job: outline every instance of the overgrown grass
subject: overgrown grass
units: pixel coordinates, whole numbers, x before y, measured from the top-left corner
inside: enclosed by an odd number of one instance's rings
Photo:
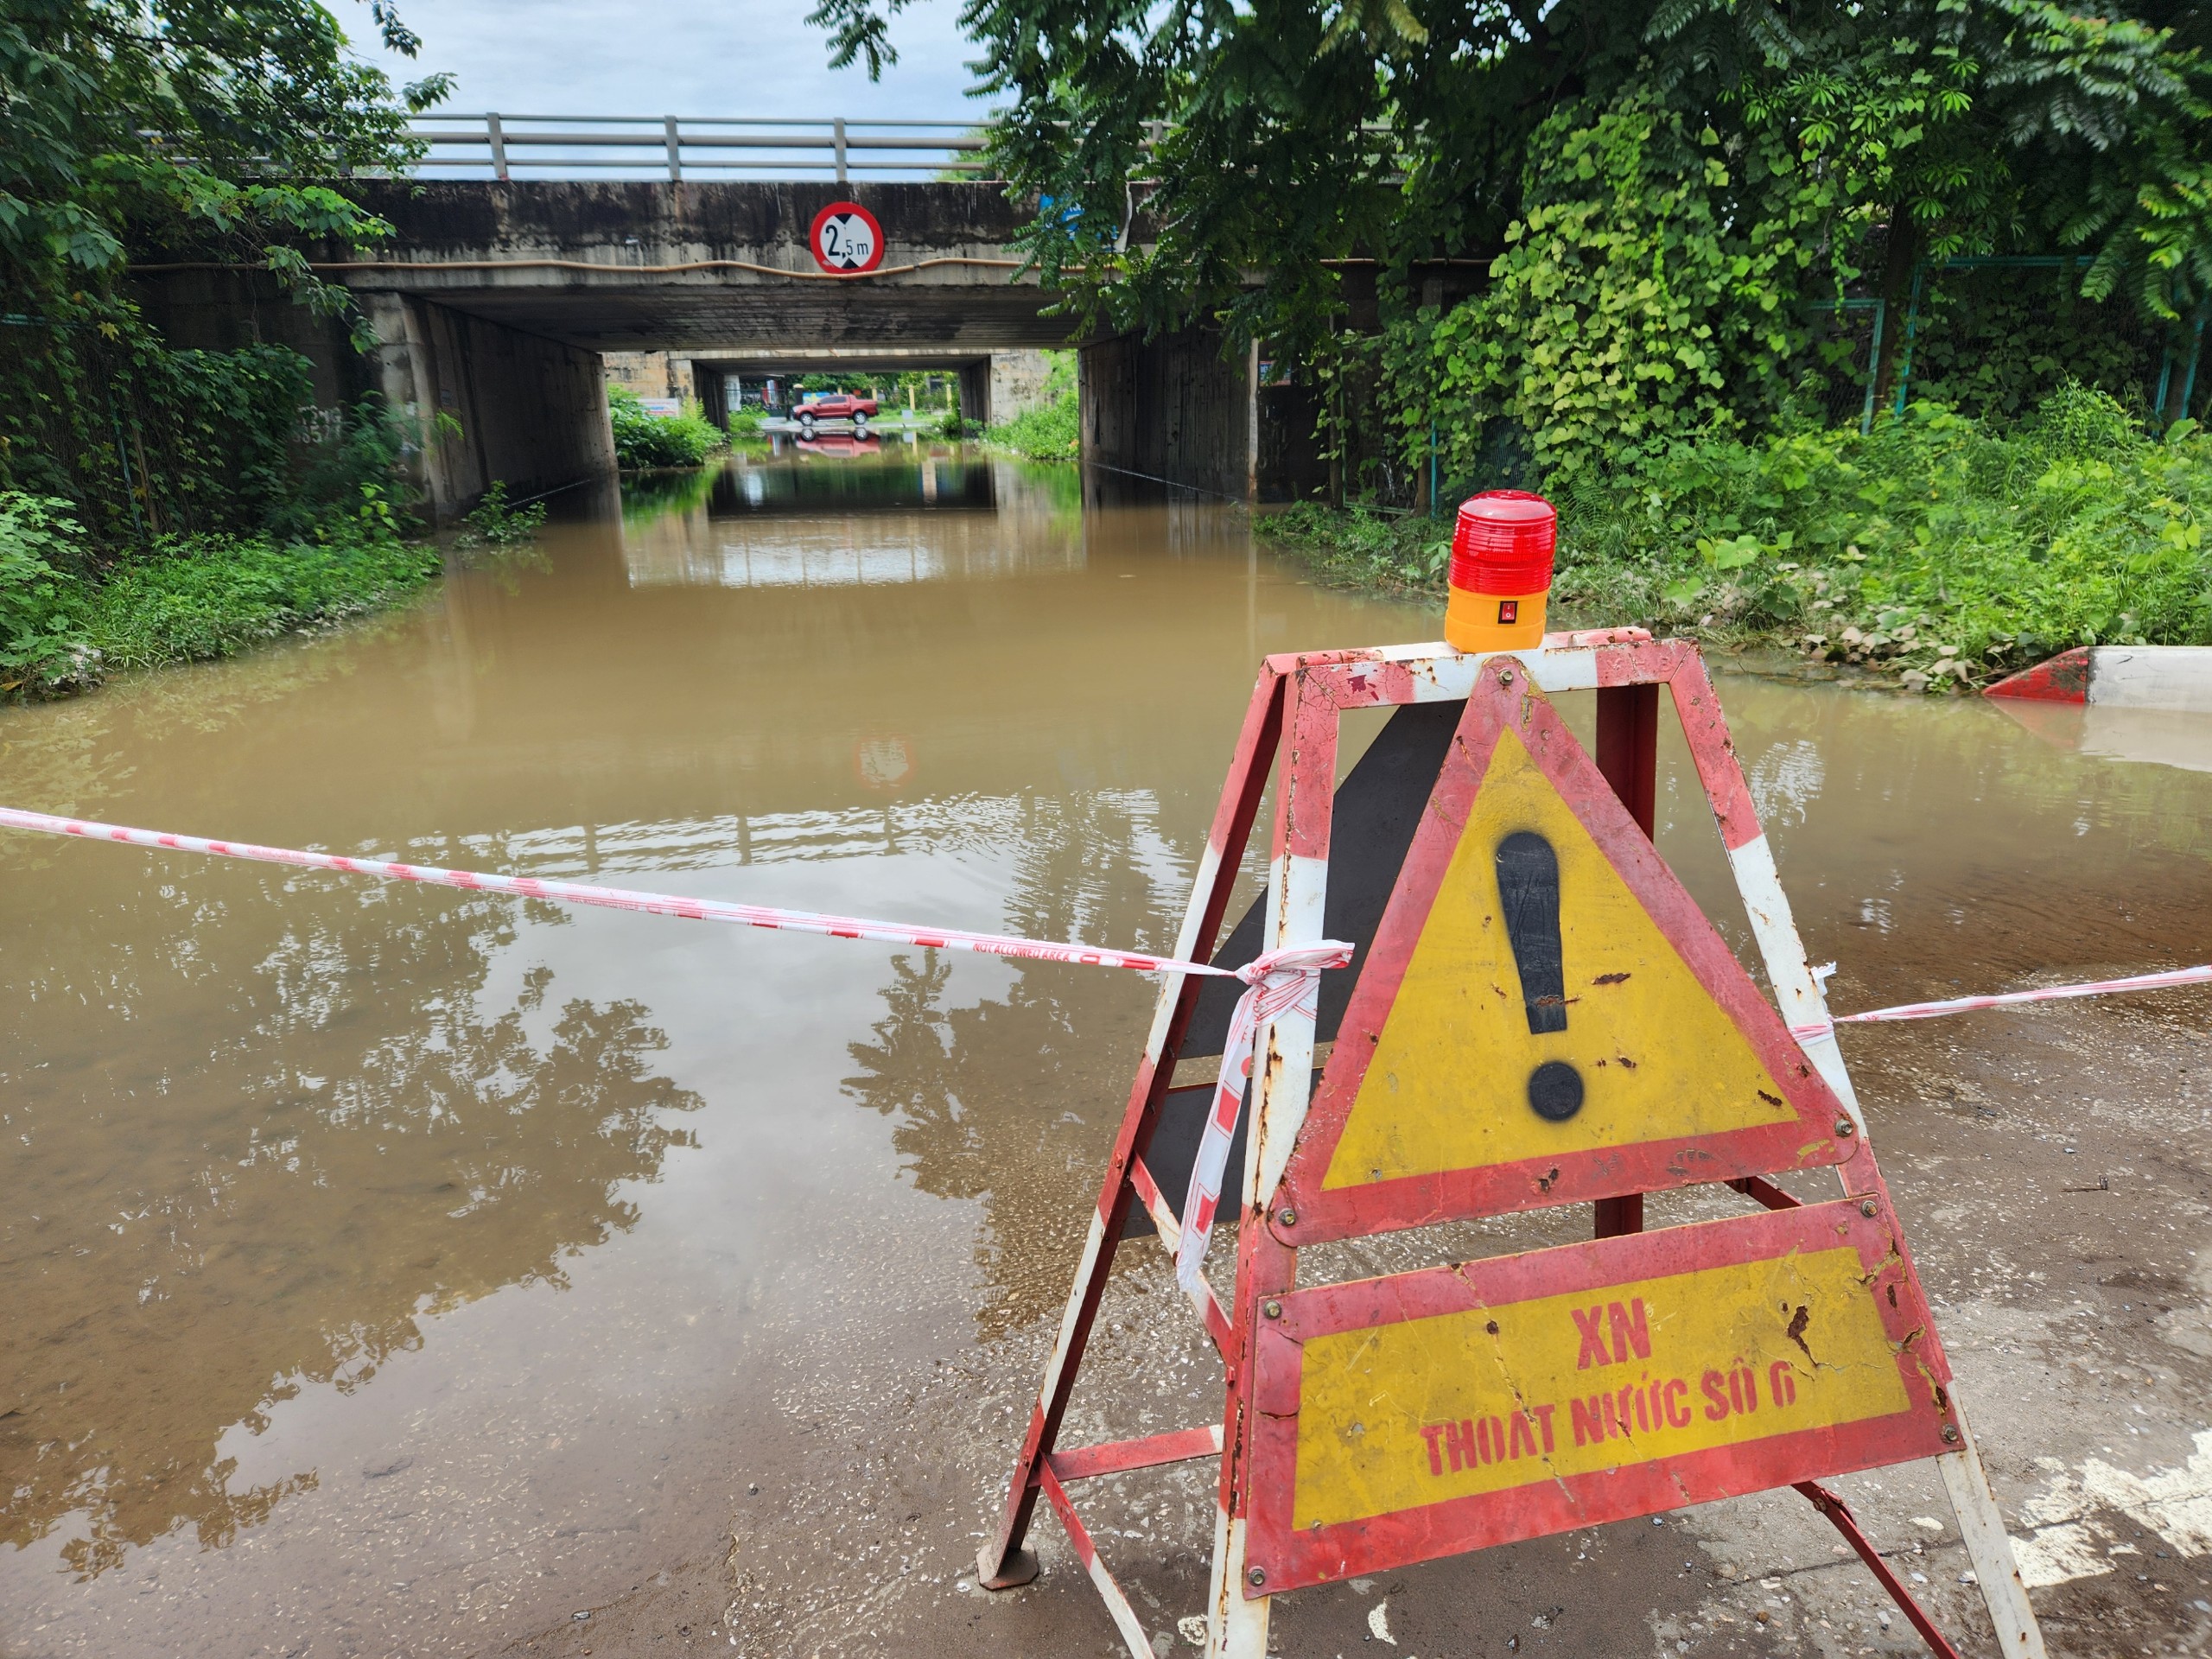
[[[1686,446],[1630,478],[1572,486],[1558,499],[1562,535],[1554,609],[1578,625],[1634,623],[1739,644],[1790,644],[1811,658],[1894,671],[1912,690],[1980,683],[2075,645],[2212,643],[2212,567],[2203,534],[2212,511],[2212,441],[2189,422],[2153,440],[2105,394],[2069,386],[2045,399],[2031,418],[2000,431],[1927,404],[1861,437],[1855,429]],[[1262,521],[1262,531],[1341,581],[1442,594],[1451,523],[1305,505]]]
[[[1078,454],[1080,422],[1074,353],[1056,353],[1044,387],[1046,401],[1004,423],[992,425],[984,429],[985,440],[1035,461],[1074,460]]]
[[[250,540],[175,545],[158,556],[118,567],[91,594],[84,613],[83,635],[106,670],[142,669],[224,657],[295,629],[335,621],[385,608],[438,575],[442,562],[435,547],[393,540],[351,544],[290,543]]]
[[[372,513],[370,523],[338,519],[310,539],[208,537],[170,541],[103,568],[94,561],[65,501],[0,493],[0,691],[17,696],[54,696],[86,688],[111,672],[220,658],[291,631],[361,615],[394,604],[436,577],[442,563],[436,548],[403,539]]]
[[[505,480],[495,480],[482,496],[478,505],[464,516],[464,530],[460,539],[460,545],[512,547],[531,541],[543,525],[549,509],[543,499],[518,504],[508,502]]]

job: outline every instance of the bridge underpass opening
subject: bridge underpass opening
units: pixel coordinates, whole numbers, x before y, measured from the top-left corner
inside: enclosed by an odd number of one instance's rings
[[[956,410],[964,421],[989,424],[1007,420],[1044,402],[1053,358],[1045,350],[1017,347],[983,353],[830,348],[809,352],[700,355],[689,359],[689,386],[709,419],[722,424],[739,407],[757,407],[773,416],[789,416],[796,406],[802,383],[835,382],[843,391],[874,386],[886,401],[882,417],[911,409],[917,416]]]
[[[1266,458],[1294,455],[1311,419],[1268,432],[1256,353],[1224,353],[1219,339],[1195,331],[1152,340],[1132,335],[1076,341],[1014,243],[1030,214],[995,183],[492,181],[360,181],[352,188],[395,232],[374,250],[311,250],[317,271],[349,287],[379,344],[365,362],[353,355],[340,327],[286,302],[265,270],[227,262],[180,260],[135,270],[148,312],[175,344],[221,349],[270,338],[299,346],[317,365],[317,402],[335,406],[376,389],[424,435],[415,463],[434,511],[442,519],[461,512],[496,480],[519,499],[613,472],[601,355],[658,351],[690,362],[782,364],[812,353],[943,359],[963,374],[969,418],[994,419],[996,389],[977,366],[1001,354],[1080,345],[1084,461],[1238,499],[1281,495],[1289,471]],[[815,216],[841,200],[861,203],[881,225],[884,257],[868,275],[835,275],[819,267],[809,247]]]

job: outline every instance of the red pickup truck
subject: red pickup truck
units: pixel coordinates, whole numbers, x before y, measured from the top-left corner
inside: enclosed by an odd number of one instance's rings
[[[794,414],[802,433],[810,436],[818,423],[836,420],[851,420],[856,431],[864,429],[869,419],[878,414],[879,405],[875,398],[840,392],[807,394]]]

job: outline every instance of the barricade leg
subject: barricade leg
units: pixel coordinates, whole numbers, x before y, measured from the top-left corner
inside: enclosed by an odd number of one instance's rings
[[[1900,1609],[1937,1659],[1961,1659],[1956,1649],[1910,1593],[1860,1529],[1847,1506],[1839,1497],[1814,1481],[1796,1483],[1796,1490],[1808,1498],[1833,1523]]]
[[[1937,1459],[1976,1579],[1999,1639],[2000,1651],[2011,1659],[2045,1659],[2046,1651],[2002,1518],[1977,1450],[1965,1408],[1955,1395],[1955,1381],[1950,1407],[1960,1433],[1960,1449]]]
[[[1242,1200],[1224,1423],[1225,1442],[1207,1611],[1210,1659],[1267,1659],[1270,1602],[1247,1558],[1252,1455],[1252,1330],[1295,1284],[1297,1252],[1274,1236],[1266,1208],[1281,1181],[1310,1098],[1317,1011],[1311,1002],[1285,1009],[1257,1031],[1245,1187]],[[1316,942],[1323,932],[1338,710],[1326,688],[1315,679],[1298,678],[1277,806],[1265,935],[1268,951]]]

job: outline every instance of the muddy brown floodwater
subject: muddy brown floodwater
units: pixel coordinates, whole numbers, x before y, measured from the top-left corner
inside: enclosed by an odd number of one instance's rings
[[[1152,997],[1137,976],[960,958],[12,836],[0,843],[1,1656],[1111,1653],[1114,1632],[1049,1518],[1038,1584],[1001,1598],[975,1591],[971,1567],[1046,1351]],[[786,454],[550,525],[533,554],[460,569],[420,607],[361,628],[0,717],[0,802],[268,842],[1150,948],[1168,944],[1260,653],[1433,637],[1433,614],[1323,589],[1254,546],[1240,513],[957,451],[893,446],[870,456]],[[2212,1202],[2205,994],[2183,992],[1849,1032],[1843,1040],[2056,1653],[2200,1653],[2212,1631]],[[1719,688],[1803,929],[1840,1010],[2212,958],[2212,774],[2102,754],[1979,702],[1906,701],[1733,671]],[[1916,1645],[1809,1510],[1788,1493],[1531,1543],[1281,1599],[1274,1646],[1287,1659],[1390,1650],[1401,1656],[1908,1652]],[[1070,1432],[1083,1438],[1190,1426],[1218,1410],[1218,1378],[1147,1249],[1119,1268]],[[1098,1482],[1084,1501],[1164,1654],[1200,1604],[1213,1496],[1203,1468]],[[1989,1652],[1949,1510],[1927,1468],[1840,1483],[1972,1653]],[[1741,952],[1749,945],[1710,824],[1671,730],[1662,760],[1661,847]],[[1583,1214],[1346,1247],[1331,1266],[1353,1273],[1578,1234]],[[1653,1225],[1714,1210],[1693,1194],[1653,1203]]]

